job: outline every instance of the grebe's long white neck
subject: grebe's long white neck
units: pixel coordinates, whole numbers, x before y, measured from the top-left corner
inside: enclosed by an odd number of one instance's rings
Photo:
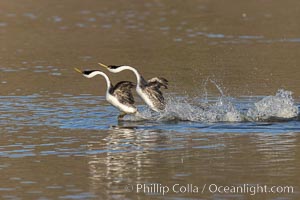
[[[121,66],[114,70],[116,72],[120,72],[124,70],[129,70],[133,71],[136,76],[137,80],[137,85],[140,85],[141,80],[141,76],[138,71],[134,68],[130,66]]]
[[[89,74],[84,74],[84,76],[88,78],[92,78],[97,75],[100,75],[104,77],[106,81],[107,85],[107,93],[108,93],[112,85],[111,84],[110,80],[106,74],[100,71],[94,71]]]

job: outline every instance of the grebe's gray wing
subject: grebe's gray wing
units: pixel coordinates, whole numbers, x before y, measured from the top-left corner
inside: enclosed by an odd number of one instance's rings
[[[135,101],[131,90],[135,87],[135,84],[129,81],[120,81],[122,82],[118,82],[112,89],[112,92],[111,92],[113,96],[114,96],[118,99],[120,103],[127,105],[133,105]]]
[[[148,80],[148,86],[153,87],[155,87],[159,89],[160,87],[164,87],[166,90],[168,87],[168,80],[164,78],[160,77],[155,77]]]

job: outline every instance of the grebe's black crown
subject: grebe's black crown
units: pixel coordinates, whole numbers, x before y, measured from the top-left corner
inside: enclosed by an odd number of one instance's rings
[[[109,65],[108,68],[111,69],[116,69],[120,67],[121,66],[115,65]]]
[[[88,75],[95,71],[100,71],[98,70],[86,70],[81,72],[83,73],[81,74]]]

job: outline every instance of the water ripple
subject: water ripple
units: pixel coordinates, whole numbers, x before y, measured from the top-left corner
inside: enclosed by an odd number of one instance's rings
[[[24,127],[50,126],[65,129],[83,129],[106,130],[117,124],[144,130],[157,130],[187,132],[195,131],[208,132],[282,132],[299,131],[299,121],[294,121],[298,114],[298,107],[294,105],[293,99],[291,99],[291,94],[285,91],[280,91],[277,95],[264,98],[255,102],[249,103],[249,100],[234,100],[222,97],[213,99],[211,103],[195,105],[195,99],[192,104],[184,98],[171,98],[165,112],[158,114],[154,113],[149,110],[139,106],[141,117],[126,116],[124,121],[118,123],[116,118],[118,111],[107,103],[103,97],[86,95],[82,96],[69,96],[54,98],[45,97],[40,95],[22,96],[4,96],[0,97],[2,103],[0,107],[1,115],[0,128],[9,132],[14,133],[20,130]],[[29,132],[35,134],[34,129]],[[228,122],[237,122],[235,123],[226,123]]]

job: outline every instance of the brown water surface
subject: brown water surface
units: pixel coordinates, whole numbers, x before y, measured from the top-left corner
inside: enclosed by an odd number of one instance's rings
[[[228,0],[196,0],[190,1],[168,0],[89,1],[71,0],[29,0],[25,1],[11,0],[0,0],[0,7],[0,156],[0,199],[178,199],[299,199],[300,133],[299,115],[282,120],[276,117],[290,114],[298,107],[300,92],[300,25],[300,1],[295,0],[283,1],[259,0],[250,1]],[[105,102],[105,82],[100,78],[86,79],[74,71],[74,67],[82,69],[100,69],[97,63],[134,66],[147,78],[161,75],[170,81],[170,88],[164,91],[169,100],[168,112],[145,121],[135,121],[130,118],[124,122],[117,122],[118,111]],[[267,185],[269,190],[271,186],[293,186],[293,192],[262,192],[258,194],[251,192],[213,192],[208,189],[214,186],[245,186]],[[117,74],[107,73],[114,83],[120,80],[136,81],[134,75],[128,71]],[[141,101],[136,97],[137,103],[145,116],[152,115]],[[210,103],[211,107],[205,112],[196,107],[199,102]],[[171,189],[175,185],[175,190],[163,195],[161,191],[154,191],[153,187]],[[262,98],[265,110],[260,109],[249,112]],[[182,185],[183,189],[199,187],[199,191],[183,191],[176,193]],[[138,191],[139,184],[148,186],[148,191]],[[289,96],[287,91],[293,92],[293,99]],[[276,94],[279,89],[285,89]]]

